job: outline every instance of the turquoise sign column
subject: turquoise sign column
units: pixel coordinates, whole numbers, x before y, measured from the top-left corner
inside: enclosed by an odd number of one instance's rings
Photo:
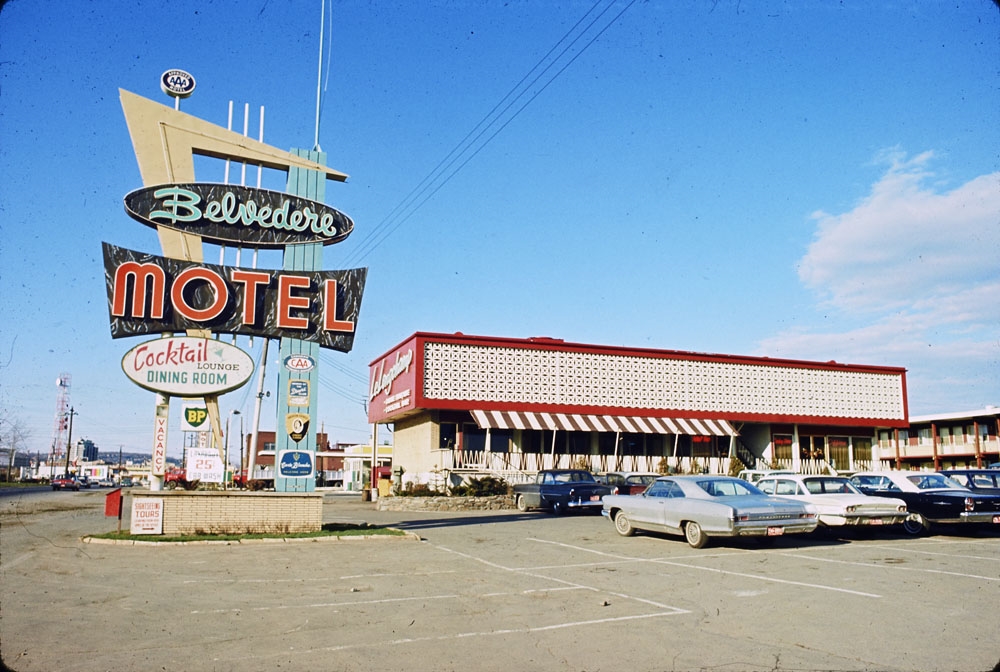
[[[278,381],[275,459],[275,492],[311,492],[315,490],[316,473],[317,425],[316,421],[318,389],[319,344],[294,338],[280,338],[280,367]],[[322,203],[325,199],[325,174],[292,166],[289,170],[286,192]],[[285,245],[283,267],[286,271],[310,271],[322,269],[322,244],[318,243]],[[292,149],[291,153],[326,166],[326,153]],[[302,313],[318,310],[317,306],[311,304],[298,312]],[[293,296],[304,294],[292,290]]]

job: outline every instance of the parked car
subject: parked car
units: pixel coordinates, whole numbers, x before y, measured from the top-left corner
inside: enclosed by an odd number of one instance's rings
[[[80,488],[80,483],[74,476],[65,474],[56,477],[51,480],[50,483],[53,490],[61,490],[70,489],[78,492]]]
[[[97,483],[98,487],[114,487],[114,482],[111,478],[106,478],[98,481]]]
[[[635,496],[611,495],[604,498],[602,514],[613,521],[618,534],[631,537],[638,529],[684,536],[689,545],[695,548],[703,548],[710,537],[764,536],[771,537],[794,533],[807,533],[816,529],[818,523],[816,511],[809,504],[767,496],[748,481],[726,476],[697,475],[660,477],[643,493]]]
[[[612,494],[634,495],[642,492],[654,481],[662,474],[643,472],[607,472],[596,476],[597,481],[608,485]]]
[[[515,485],[513,489],[517,508],[521,511],[526,511],[532,508],[546,508],[557,514],[573,509],[590,510],[599,510],[602,505],[602,497],[610,493],[610,489],[605,485],[598,483],[591,472],[584,470],[564,469],[566,470],[539,470],[533,483]]]
[[[81,476],[79,480],[80,487],[88,489],[92,487],[92,481],[86,476]]]
[[[789,470],[766,470],[744,469],[739,472],[737,477],[741,479],[754,484],[764,476],[773,475],[795,474],[796,472]]]
[[[935,472],[921,472],[888,471],[884,472],[862,472],[855,475],[849,480],[865,494],[903,499],[911,515],[902,525],[908,534],[918,535],[929,531],[932,524],[945,523],[982,523],[1000,525],[1000,495],[980,494],[960,485],[943,474]]]
[[[965,469],[948,469],[940,471],[951,479],[975,492],[991,494],[1000,494],[1000,470],[994,469],[980,469],[969,468]]]
[[[863,525],[873,526],[903,523],[909,515],[905,502],[899,499],[866,495],[856,488],[846,477],[822,475],[800,475],[764,476],[756,484],[761,491],[769,495],[792,499],[812,504],[817,512],[820,526],[825,527]]]

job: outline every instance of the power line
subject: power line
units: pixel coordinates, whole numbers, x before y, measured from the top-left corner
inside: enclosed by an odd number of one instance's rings
[[[403,224],[477,155],[606,31],[634,4],[632,0],[606,24],[588,41],[504,122],[472,151],[473,152],[442,180],[440,176],[479,142],[491,127],[497,124],[502,117],[608,12],[618,0],[612,0],[522,89],[522,84],[550,57],[552,53],[574,33],[581,24],[604,0],[597,0],[587,11],[528,72],[475,126],[361,242],[345,261],[346,265],[358,264],[363,260]],[[520,87],[520,92],[504,105]]]

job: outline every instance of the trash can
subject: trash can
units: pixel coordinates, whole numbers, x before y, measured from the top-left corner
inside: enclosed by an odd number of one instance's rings
[[[372,492],[370,486],[366,484],[362,489],[361,494],[362,492],[362,502],[368,502],[372,500],[371,496]]]

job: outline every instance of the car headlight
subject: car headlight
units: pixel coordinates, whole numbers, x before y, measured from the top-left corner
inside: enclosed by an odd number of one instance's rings
[[[848,513],[852,513],[856,511],[858,506],[852,505],[846,507],[846,512]]]
[[[901,505],[897,507],[897,511],[900,513],[906,513],[907,509],[906,505]]]

